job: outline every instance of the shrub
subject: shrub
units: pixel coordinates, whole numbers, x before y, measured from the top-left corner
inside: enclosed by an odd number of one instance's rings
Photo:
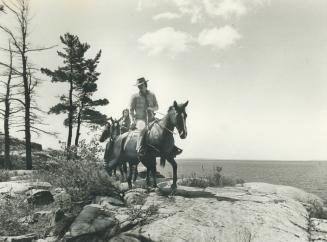
[[[178,183],[181,185],[193,187],[201,187],[199,188],[213,187],[235,186],[237,184],[243,184],[245,180],[239,179],[234,179],[229,177],[223,176],[221,173],[222,169],[223,168],[218,166],[214,168],[214,172],[211,174],[203,176],[197,176],[197,174],[193,172],[189,178],[184,178]]]
[[[309,213],[309,217],[311,218],[326,219],[327,219],[327,212],[324,208],[320,203],[318,200],[312,200],[308,202],[310,203],[309,204],[307,208],[307,209]]]
[[[118,183],[111,178],[106,172],[102,163],[99,157],[97,157],[102,148],[99,143],[93,140],[88,144],[85,141],[81,142],[80,146],[69,151],[72,154],[71,159],[67,159],[67,151],[58,152],[56,157],[54,157],[55,161],[52,165],[46,167],[38,173],[38,178],[47,181],[56,187],[64,188],[71,196],[73,202],[87,203],[87,202],[92,200],[95,196],[102,195],[115,196],[119,196],[120,192]]]
[[[1,169],[0,172],[0,182],[10,181],[8,180],[10,180],[10,176],[8,171],[6,170]]]

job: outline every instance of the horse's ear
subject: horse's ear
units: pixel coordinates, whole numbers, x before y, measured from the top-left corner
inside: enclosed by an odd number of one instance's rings
[[[184,108],[188,105],[189,101],[185,101],[187,102],[183,105]]]
[[[174,101],[173,105],[175,109],[178,109],[178,105],[176,101]]]

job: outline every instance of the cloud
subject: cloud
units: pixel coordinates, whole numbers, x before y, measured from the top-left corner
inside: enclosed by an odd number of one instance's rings
[[[180,12],[184,15],[189,15],[191,19],[191,23],[196,23],[200,21],[203,18],[202,13],[202,3],[201,5],[202,0],[173,0],[173,1],[177,6]]]
[[[248,12],[248,8],[245,6],[244,1],[240,0],[224,0],[220,1],[208,0],[203,0],[204,5],[206,13],[210,16],[220,16],[226,19],[233,16],[239,17],[246,14]]]
[[[146,33],[138,39],[138,41],[143,49],[147,50],[149,55],[158,55],[162,53],[166,54],[174,58],[177,54],[188,51],[190,47],[190,44],[194,41],[192,37],[188,34],[184,32],[178,31],[171,27],[166,27],[150,33]]]
[[[143,4],[142,0],[139,0],[137,6],[136,10],[139,12],[143,10]]]
[[[234,44],[237,40],[241,38],[241,36],[234,28],[227,25],[223,27],[218,29],[219,28],[206,29],[202,31],[199,35],[198,39],[198,43],[202,46],[210,46],[217,50],[222,49],[224,49]]]
[[[227,19],[233,17],[240,17],[244,16],[250,12],[254,8],[263,6],[269,4],[272,0],[173,0],[173,1],[179,10],[182,15],[189,15],[191,19],[191,23],[196,23],[207,18],[221,17]]]
[[[216,63],[211,66],[214,67],[216,69],[220,69],[221,68],[221,64],[220,63]]]
[[[176,13],[168,12],[163,12],[165,13],[161,13],[153,17],[153,20],[169,20],[181,18],[181,15]]]

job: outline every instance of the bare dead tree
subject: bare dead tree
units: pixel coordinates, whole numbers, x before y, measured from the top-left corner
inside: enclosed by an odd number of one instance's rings
[[[12,66],[13,56],[12,51],[10,51],[9,65],[8,72],[7,81],[2,83],[6,86],[5,87],[6,91],[4,97],[2,101],[3,101],[5,106],[4,109],[0,109],[1,115],[3,115],[4,123],[5,148],[4,157],[4,164],[1,164],[2,168],[3,166],[8,169],[12,168],[11,167],[10,148],[10,136],[9,131],[10,133],[9,124],[9,120],[11,112],[10,107],[10,97],[12,74]],[[10,44],[9,45],[9,50],[11,50]]]
[[[15,68],[5,63],[0,62],[0,65],[10,68],[16,72],[21,77],[22,83],[22,89],[20,93],[23,95],[23,100],[19,99],[15,100],[20,103],[24,110],[23,120],[23,125],[19,124],[16,127],[24,126],[18,131],[23,131],[25,134],[26,162],[26,169],[32,169],[32,156],[31,133],[48,132],[36,126],[37,116],[35,112],[40,110],[37,105],[33,105],[33,95],[35,95],[35,89],[38,85],[40,81],[39,79],[35,77],[33,72],[37,70],[32,65],[28,58],[28,54],[32,52],[45,50],[53,47],[43,48],[33,48],[29,42],[29,27],[31,19],[30,16],[30,9],[29,0],[15,0],[7,1],[1,0],[5,10],[15,17],[18,28],[18,30],[14,32],[8,27],[0,23],[0,30],[7,34],[13,46],[12,53],[16,55],[19,59],[19,65]],[[0,48],[4,51],[11,51],[5,48]]]
[[[17,100],[21,100],[18,98],[16,98],[16,94],[13,93],[14,90],[22,84],[18,83],[12,83],[13,79],[18,77],[17,74],[14,70],[13,65],[13,54],[10,43],[9,41],[9,48],[8,46],[9,54],[9,60],[8,67],[4,68],[7,70],[0,76],[6,78],[6,81],[0,80],[0,84],[4,86],[5,92],[0,94],[0,102],[4,104],[4,108],[0,108],[0,118],[3,119],[4,125],[4,143],[5,145],[4,164],[0,164],[3,167],[10,170],[12,166],[11,162],[10,151],[10,145],[11,141],[10,134],[10,126],[16,122],[15,118],[12,116],[15,114],[22,111],[22,108],[11,104],[17,104]]]

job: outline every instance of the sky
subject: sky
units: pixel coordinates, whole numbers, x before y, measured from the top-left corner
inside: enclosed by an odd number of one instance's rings
[[[98,69],[101,74],[98,83],[98,90],[96,97],[107,98],[111,104],[100,109],[109,116],[120,117],[122,110],[129,106],[131,96],[138,91],[134,85],[137,78],[144,77],[149,80],[149,89],[157,95],[160,113],[165,113],[174,100],[181,103],[189,100],[187,121],[188,137],[184,140],[175,137],[178,146],[185,150],[180,158],[302,160],[327,160],[327,54],[327,1],[322,0],[125,0],[31,0],[31,9],[33,17],[31,24],[30,41],[35,47],[58,45],[55,49],[33,54],[29,58],[36,66],[54,69],[63,64],[56,51],[62,49],[59,37],[67,32],[78,35],[81,41],[89,43],[91,47],[88,54],[91,58],[101,49],[102,55]],[[38,92],[38,102],[45,111],[58,102],[56,96],[68,92],[66,86],[51,83],[48,77],[40,74],[44,81]],[[67,129],[62,125],[64,116],[49,115],[45,117],[50,129],[60,132],[59,139],[66,141]],[[58,147],[58,139],[42,135],[33,139],[46,147]],[[14,24],[7,15],[1,14],[0,19],[1,23]],[[81,138],[88,138],[93,134],[84,129]],[[5,43],[6,37],[0,33],[0,43]]]

